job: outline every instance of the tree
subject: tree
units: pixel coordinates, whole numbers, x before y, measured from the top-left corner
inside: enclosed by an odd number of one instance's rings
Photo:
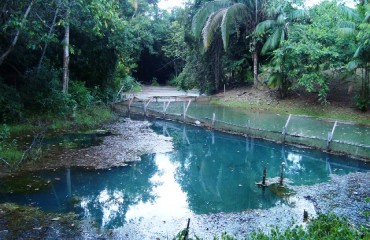
[[[356,12],[352,9],[343,6],[341,9],[343,13],[347,15],[347,21],[341,21],[339,31],[345,35],[355,36],[357,46],[356,50],[353,55],[352,60],[348,65],[349,69],[352,70],[361,69],[361,85],[360,92],[356,100],[356,105],[360,110],[365,111],[367,110],[370,103],[370,39],[370,3],[365,0],[360,3],[357,7]]]
[[[168,36],[164,39],[165,43],[162,47],[162,51],[163,50],[166,57],[170,58],[170,61],[173,63],[175,72],[175,77],[177,78],[184,65],[188,51],[188,49],[187,45],[184,40],[185,36],[185,27],[180,21],[176,19],[170,23]]]
[[[34,3],[34,0],[31,0],[29,3],[27,8],[23,16],[23,19],[21,20],[17,23],[18,27],[15,33],[13,40],[12,40],[10,45],[6,51],[0,56],[0,64],[1,66],[7,56],[11,53],[17,43],[18,39],[24,24],[29,14]],[[4,7],[5,9],[5,6]]]
[[[70,22],[70,0],[65,0],[65,19],[64,32],[63,53],[63,80],[62,78],[63,83],[62,92],[66,94],[67,92],[68,94],[69,77],[69,73],[70,49]]]
[[[327,103],[327,98],[330,88],[330,81],[333,75],[344,71],[344,67],[346,64],[353,48],[353,42],[338,35],[337,28],[337,24],[345,18],[340,12],[339,8],[335,2],[323,2],[310,10],[310,20],[307,22],[293,22],[289,28],[289,36],[278,49],[272,52],[272,56],[281,58],[279,61],[282,65],[282,80],[286,77],[293,84],[292,88],[302,87],[308,92],[317,93],[318,99],[321,103]]]
[[[267,35],[267,39],[264,44],[261,51],[262,54],[266,54],[271,51],[276,50],[272,54],[272,58],[270,65],[269,85],[273,87],[278,87],[280,93],[280,97],[283,98],[286,96],[288,89],[291,85],[287,75],[287,71],[285,62],[287,46],[283,46],[288,38],[289,32],[289,26],[294,22],[299,22],[308,19],[308,12],[303,9],[294,9],[290,3],[286,2],[282,5],[277,6],[273,13],[272,19],[269,19],[259,23],[256,27],[255,32],[256,35],[262,38]]]
[[[221,28],[222,41],[225,50],[227,50],[230,36],[231,34],[236,32],[234,27],[245,26],[248,37],[251,37],[250,45],[249,49],[252,54],[253,62],[253,73],[254,85],[257,86],[258,82],[258,52],[259,48],[257,39],[253,32],[258,23],[264,19],[265,15],[264,8],[265,4],[265,0],[250,0],[239,2],[224,0],[220,1],[214,1],[205,3],[201,9],[196,14],[193,18],[192,27],[195,37],[199,38],[202,34],[204,48],[207,50],[212,42],[215,33],[220,26]]]

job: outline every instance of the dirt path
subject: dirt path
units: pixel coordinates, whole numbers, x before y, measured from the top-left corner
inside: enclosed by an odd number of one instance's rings
[[[176,87],[164,86],[144,86],[146,85],[142,86],[142,91],[135,93],[135,97],[143,100],[148,99],[152,97],[185,97],[183,96],[192,97],[198,97],[200,93],[196,90],[190,90],[186,92],[178,89]]]

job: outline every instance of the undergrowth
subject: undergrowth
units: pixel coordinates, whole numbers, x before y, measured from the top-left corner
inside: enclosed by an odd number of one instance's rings
[[[323,214],[308,224],[306,230],[302,226],[298,226],[282,231],[278,228],[274,228],[270,230],[270,233],[265,233],[261,231],[253,233],[242,238],[248,240],[309,240],[320,239],[331,240],[370,239],[370,229],[363,226],[355,226],[349,223],[348,220],[340,218],[332,213],[327,215]],[[219,237],[214,237],[214,240],[236,240],[240,239],[225,232]],[[187,233],[185,231],[181,231],[173,240],[183,240],[187,239],[183,233]],[[196,237],[188,239],[195,239],[199,240],[203,238]]]

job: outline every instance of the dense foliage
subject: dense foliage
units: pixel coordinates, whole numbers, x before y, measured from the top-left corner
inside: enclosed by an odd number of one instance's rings
[[[370,8],[368,1],[360,1],[355,8],[349,8],[339,2],[325,1],[307,10],[300,0],[285,1],[259,0],[221,0],[215,1],[205,0],[187,1],[184,8],[176,8],[169,12],[159,9],[156,0],[108,0],[102,1],[88,0],[4,0],[0,4],[0,122],[9,122],[23,120],[31,114],[40,113],[54,114],[66,117],[72,114],[74,108],[86,108],[95,104],[113,102],[121,91],[131,91],[138,88],[137,82],[148,84],[174,84],[184,89],[199,88],[201,92],[212,93],[228,88],[244,85],[265,86],[278,89],[282,98],[288,96],[291,91],[305,91],[316,95],[319,102],[328,103],[336,85],[347,87],[355,105],[364,112],[370,104],[369,44]]]
[[[132,90],[137,85],[135,80],[132,76],[140,69],[143,54],[165,58],[160,47],[167,33],[168,17],[156,7],[157,1],[130,1],[126,0],[116,1],[56,0],[52,1],[38,0],[23,0],[19,1],[8,0],[0,2],[0,110],[0,122],[12,122],[25,119],[27,115],[41,112],[66,116],[70,115],[75,106],[84,108],[100,102],[106,103],[113,101],[119,90],[124,91]]]
[[[333,1],[325,1],[309,9],[305,9],[301,1],[270,1],[266,0],[252,1],[245,0],[235,1],[228,1],[197,1],[185,9],[192,18],[192,30],[194,37],[191,42],[187,42],[190,49],[183,71],[177,80],[182,88],[197,86],[203,91],[212,92],[222,89],[224,85],[229,86],[252,83],[257,87],[262,84],[266,84],[270,87],[279,89],[281,97],[286,97],[291,90],[301,90],[316,94],[318,101],[325,104],[329,101],[328,97],[338,81],[342,87],[347,86],[350,93],[355,92],[357,107],[362,110],[366,110],[369,104],[369,75],[368,52],[369,2],[361,1],[355,9],[347,7],[340,3]],[[191,31],[188,26],[184,31]]]

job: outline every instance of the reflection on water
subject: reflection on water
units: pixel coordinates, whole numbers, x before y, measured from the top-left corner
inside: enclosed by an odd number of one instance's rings
[[[143,156],[141,161],[130,166],[105,170],[89,170],[76,168],[63,170],[38,172],[32,174],[51,181],[50,188],[45,190],[34,190],[31,185],[29,193],[5,193],[0,190],[0,202],[13,202],[41,207],[47,211],[62,212],[73,211],[88,219],[95,221],[97,225],[103,228],[117,228],[128,222],[143,219],[156,219],[152,221],[169,221],[174,217],[189,217],[195,214],[202,214],[222,212],[238,212],[249,209],[265,209],[280,204],[285,201],[272,193],[267,189],[263,191],[254,184],[261,180],[264,166],[266,166],[268,178],[278,177],[280,173],[280,166],[284,162],[285,170],[285,176],[292,185],[307,185],[327,181],[331,173],[344,174],[355,171],[368,171],[370,167],[366,164],[343,157],[329,155],[321,152],[287,146],[280,145],[260,140],[235,136],[171,122],[161,121],[154,121],[153,129],[157,132],[172,137],[175,145],[175,151],[165,154],[156,154]]]
[[[183,192],[179,184],[175,178],[175,173],[178,167],[177,162],[171,162],[170,157],[164,154],[159,154],[155,156],[154,160],[158,168],[157,173],[149,180],[153,185],[152,193],[155,197],[155,201],[151,202],[147,202],[141,201],[134,205],[130,206],[126,215],[126,220],[137,219],[143,217],[150,217],[160,216],[164,219],[168,219],[174,216],[188,216],[190,213],[187,198],[187,194]]]

